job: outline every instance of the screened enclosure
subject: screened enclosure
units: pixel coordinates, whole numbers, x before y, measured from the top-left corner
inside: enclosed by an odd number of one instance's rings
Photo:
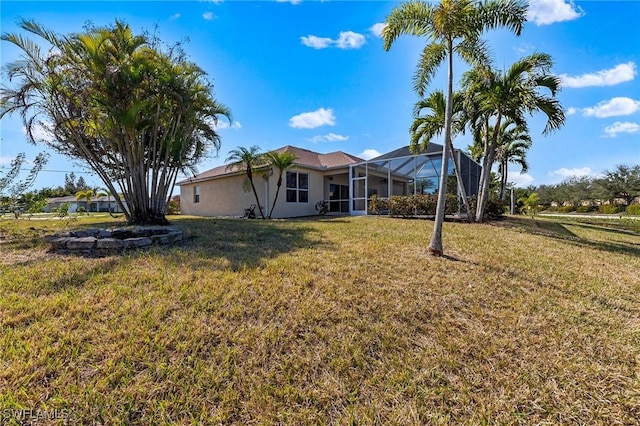
[[[438,192],[442,162],[442,145],[431,143],[425,152],[413,155],[407,146],[364,162],[350,166],[349,174],[351,191],[350,198],[350,215],[363,215],[367,214],[372,195],[384,199],[396,195],[434,194]],[[470,197],[478,193],[481,166],[463,152],[456,149],[455,154],[459,162],[461,175],[466,193]],[[448,169],[447,190],[456,192],[461,201],[454,172],[453,161],[449,158]]]

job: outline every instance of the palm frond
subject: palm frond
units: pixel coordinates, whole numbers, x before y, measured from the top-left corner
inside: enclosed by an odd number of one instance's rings
[[[435,42],[426,45],[421,54],[420,59],[415,72],[413,82],[413,89],[420,97],[424,96],[425,91],[440,64],[445,60],[447,54],[445,45],[441,43],[435,43]]]
[[[433,6],[424,2],[413,0],[402,4],[398,7],[394,8],[391,13],[387,16],[386,25],[382,32],[383,45],[385,50],[388,51],[395,40],[401,35],[430,36],[432,31],[429,27],[429,23],[433,14]]]

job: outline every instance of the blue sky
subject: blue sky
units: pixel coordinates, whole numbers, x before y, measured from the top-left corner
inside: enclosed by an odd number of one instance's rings
[[[184,46],[191,59],[208,73],[215,86],[215,96],[232,110],[233,122],[220,127],[222,149],[200,164],[199,172],[224,163],[228,151],[240,146],[259,145],[265,152],[288,144],[321,152],[342,151],[368,158],[408,144],[413,104],[418,100],[410,84],[424,39],[404,36],[386,53],[378,34],[386,17],[399,1],[158,1],[118,2],[96,1],[4,1],[0,3],[1,32],[15,32],[18,18],[33,19],[60,33],[78,32],[88,20],[97,25],[111,24],[116,19],[127,21],[136,32],[156,29],[163,42],[188,41]],[[527,23],[520,38],[503,31],[491,31],[484,36],[491,46],[496,67],[504,69],[523,56],[535,52],[549,53],[555,60],[553,72],[562,78],[564,86],[558,97],[568,116],[564,128],[548,136],[543,136],[544,118],[538,115],[529,119],[533,144],[528,156],[530,171],[522,176],[514,165],[509,180],[521,186],[557,183],[571,175],[596,175],[619,164],[640,164],[640,84],[637,77],[640,58],[639,1],[596,1],[532,0]],[[18,116],[1,121],[0,168],[21,151],[31,158],[45,148],[28,145]],[[51,152],[51,160],[36,182],[36,188],[63,184],[65,172],[88,172],[80,164]],[[17,58],[17,50],[3,41],[0,60],[3,65]],[[445,89],[444,67],[433,80],[429,90]],[[470,138],[462,136],[453,141],[457,148],[466,148]],[[89,184],[100,186],[99,179],[90,173],[82,174]],[[455,76],[457,81],[467,66],[457,60]]]

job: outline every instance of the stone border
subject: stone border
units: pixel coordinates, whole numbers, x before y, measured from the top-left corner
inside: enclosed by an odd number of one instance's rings
[[[126,227],[110,229],[94,228],[82,230],[59,232],[52,235],[45,236],[45,240],[51,244],[51,250],[57,252],[95,252],[100,253],[142,248],[154,245],[168,245],[183,241],[183,232],[169,227]]]

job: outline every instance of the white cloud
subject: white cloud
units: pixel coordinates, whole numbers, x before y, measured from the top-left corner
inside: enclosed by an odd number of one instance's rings
[[[550,172],[549,171],[549,176],[560,176],[565,178],[570,177],[577,177],[588,176],[592,174],[591,168],[587,167],[583,167],[581,168],[572,168],[574,169],[563,168]]]
[[[201,16],[206,20],[211,20],[215,18],[215,15],[211,12],[206,12]]]
[[[363,46],[366,42],[366,38],[364,35],[350,31],[340,32],[339,36],[336,40],[326,37],[320,37],[313,35],[304,36],[300,37],[301,43],[306,46],[316,49],[322,49],[334,46],[341,49],[357,49]]]
[[[571,0],[567,1],[563,0],[530,0],[527,15],[527,19],[534,22],[538,26],[551,24],[557,22],[567,21],[576,19],[584,15],[584,11],[579,7],[574,4]]]
[[[312,35],[300,37],[302,44],[308,47],[311,47],[315,49],[323,49],[331,46],[333,42],[332,38],[319,37]]]
[[[335,117],[332,109],[319,108],[318,110],[311,112],[305,112],[298,115],[294,116],[289,119],[289,126],[293,128],[303,128],[310,129],[319,127],[324,125],[335,126]]]
[[[620,64],[611,69],[603,70],[594,73],[577,76],[570,76],[566,74],[559,75],[560,78],[564,87],[577,88],[597,86],[612,86],[624,82],[633,80],[636,74],[636,66],[634,62],[627,62],[629,63]]]
[[[230,129],[237,129],[235,130],[242,128],[241,122],[237,121],[236,121],[230,124],[227,120],[221,119],[220,119],[215,127],[217,129],[216,130],[232,128]]]
[[[169,21],[170,19],[171,21],[179,19],[181,16],[181,14],[179,13],[177,13],[172,15],[169,17]]]
[[[299,3],[303,0],[276,0],[276,2],[283,3],[290,3],[294,5],[300,4]]]
[[[318,135],[308,139],[310,142],[317,143],[322,142],[326,142],[345,141],[349,139],[349,137],[333,133],[330,133],[326,135]]]
[[[521,43],[521,44],[513,48],[517,53],[522,54],[533,52],[536,50],[534,45],[529,43]]]
[[[365,160],[368,160],[377,157],[381,155],[381,153],[374,149],[365,149],[364,151],[357,155],[359,157]]]
[[[346,31],[344,32],[340,32],[339,37],[335,42],[337,47],[341,49],[357,49],[361,47],[366,43],[366,39],[364,35],[350,31]]]
[[[377,23],[375,24],[369,28],[369,31],[375,36],[380,38],[382,36],[382,32],[384,28],[385,28],[387,24],[385,23]]]
[[[582,109],[584,116],[594,116],[598,118],[603,118],[615,116],[630,115],[640,110],[640,102],[627,97],[615,97],[608,101],[603,101],[592,107]]]
[[[616,137],[620,133],[636,133],[640,132],[640,124],[631,122],[616,122],[612,125],[608,126],[604,129],[605,137]]]
[[[577,108],[573,107],[569,107],[566,112],[567,115],[572,115],[576,114],[579,110]]]
[[[508,171],[508,182],[514,183],[516,187],[524,187],[528,186],[535,180],[532,176],[527,173],[521,174],[516,172]]]

